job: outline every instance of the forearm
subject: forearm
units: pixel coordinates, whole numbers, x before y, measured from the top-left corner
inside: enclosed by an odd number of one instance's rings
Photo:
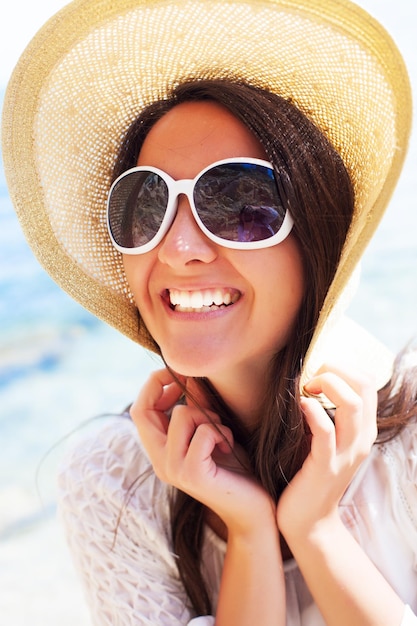
[[[404,604],[339,519],[335,517],[331,520],[322,520],[306,537],[288,537],[287,539],[312,595],[328,626],[400,626],[404,611]]]
[[[227,549],[215,622],[216,626],[252,626],[257,623],[266,626],[283,626],[285,622],[285,587],[278,529],[273,519],[270,524],[262,524],[254,537],[238,535],[229,532]]]

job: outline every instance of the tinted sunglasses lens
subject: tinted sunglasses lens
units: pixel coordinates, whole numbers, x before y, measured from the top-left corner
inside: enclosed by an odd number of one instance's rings
[[[113,188],[109,198],[108,209],[109,225],[114,241],[123,248],[135,248],[145,245],[155,237],[162,223],[166,211],[168,200],[168,188],[164,180],[156,173],[149,171],[133,171],[121,178]]]
[[[232,163],[218,165],[204,173],[197,181],[194,191],[194,201],[199,217],[207,229],[213,234],[227,241],[240,242],[253,242],[265,240],[276,234],[282,226],[286,212],[282,205],[273,170],[265,165],[249,163]]]

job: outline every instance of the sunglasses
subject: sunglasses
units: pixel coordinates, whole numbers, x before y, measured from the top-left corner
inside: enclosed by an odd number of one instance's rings
[[[116,249],[125,254],[142,254],[155,248],[167,233],[176,215],[179,194],[187,196],[194,218],[203,233],[216,244],[230,248],[244,250],[264,248],[278,244],[287,237],[293,227],[293,220],[286,206],[287,202],[282,180],[276,175],[270,162],[252,158],[234,158],[216,162],[204,169],[192,180],[175,180],[157,167],[141,166],[130,169],[117,178],[110,188],[107,206],[107,223],[111,239]]]

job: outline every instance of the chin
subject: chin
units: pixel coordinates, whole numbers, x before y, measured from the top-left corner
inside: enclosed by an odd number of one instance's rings
[[[219,360],[217,357],[213,359],[214,363],[213,365],[207,357],[207,353],[201,354],[193,352],[192,354],[192,358],[190,358],[190,353],[185,350],[181,351],[180,355],[171,353],[165,350],[162,354],[165,362],[173,371],[182,376],[198,378],[209,377],[214,372],[219,371]]]
[[[164,358],[165,363],[177,374],[186,377],[201,378],[209,376],[206,365],[202,363],[200,365],[196,364],[188,363],[184,364],[182,360],[174,359],[168,359]]]

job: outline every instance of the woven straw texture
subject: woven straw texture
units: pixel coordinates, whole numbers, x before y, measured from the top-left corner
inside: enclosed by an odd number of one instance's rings
[[[164,95],[171,86],[184,78],[239,77],[290,98],[323,130],[341,154],[353,179],[356,195],[356,214],[336,279],[331,287],[319,324],[319,332],[378,223],[398,177],[406,149],[411,117],[411,100],[407,74],[398,51],[387,33],[359,7],[343,0],[206,0],[202,1],[76,0],[51,19],[29,45],[12,76],[5,100],[3,123],[3,148],[6,173],[10,192],[27,238],[41,263],[59,285],[90,311],[136,341],[150,348],[154,347],[143,326],[138,333],[138,316],[124,274],[120,255],[111,246],[106,229],[105,208],[112,168],[122,137],[143,106]]]

